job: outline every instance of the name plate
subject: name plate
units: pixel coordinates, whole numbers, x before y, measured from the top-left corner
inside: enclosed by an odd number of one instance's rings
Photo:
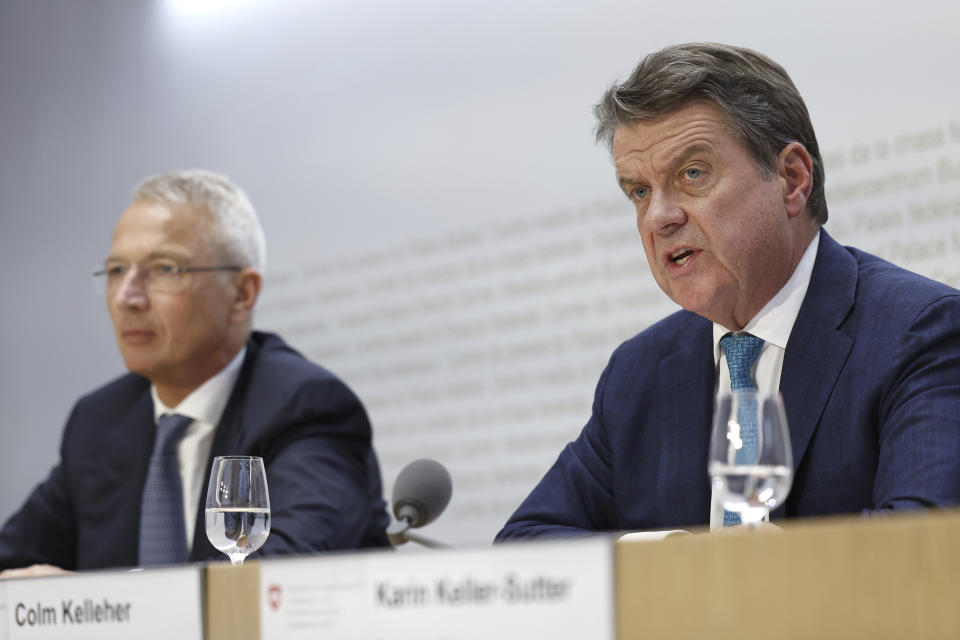
[[[260,567],[262,640],[319,638],[327,640],[433,640],[577,637],[606,640],[614,639],[613,542],[607,537],[577,540],[505,545],[490,548],[386,553],[381,552],[291,560],[262,561]]]
[[[137,571],[84,573],[62,576],[8,580],[0,584],[0,590],[5,590],[4,632],[9,640],[78,639],[174,638],[202,640],[201,567],[178,568]]]

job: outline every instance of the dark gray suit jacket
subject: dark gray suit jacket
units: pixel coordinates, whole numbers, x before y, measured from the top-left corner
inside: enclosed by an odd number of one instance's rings
[[[388,545],[384,530],[389,520],[382,497],[379,468],[371,446],[371,429],[364,409],[357,397],[333,374],[307,361],[275,335],[254,332],[248,343],[244,363],[214,436],[207,474],[214,455],[257,455],[265,459],[272,510],[271,534],[259,553],[268,555]],[[147,379],[129,373],[77,401],[68,420],[61,445],[61,461],[0,531],[0,569],[45,563],[76,570],[137,565],[141,495],[155,434],[152,400]],[[204,513],[205,485],[198,508],[190,561],[226,558],[206,540]]]

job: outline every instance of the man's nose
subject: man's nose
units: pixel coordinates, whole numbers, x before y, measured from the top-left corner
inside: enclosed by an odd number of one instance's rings
[[[647,232],[664,237],[668,237],[684,225],[687,220],[687,214],[681,201],[675,195],[668,192],[660,191],[651,194],[649,206],[638,221],[638,228],[641,233]]]
[[[148,299],[146,281],[142,276],[141,270],[132,266],[117,285],[113,295],[115,303],[120,306],[141,308],[146,306]]]

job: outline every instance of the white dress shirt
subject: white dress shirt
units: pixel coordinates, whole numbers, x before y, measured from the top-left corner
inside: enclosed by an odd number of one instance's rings
[[[819,243],[819,230],[808,246],[792,275],[778,293],[745,325],[742,331],[763,339],[765,343],[755,365],[754,372],[759,392],[765,395],[778,394],[786,345],[809,285]],[[732,389],[726,358],[719,345],[720,339],[732,331],[714,322],[713,327],[714,358],[717,369],[715,397]],[[711,502],[710,530],[723,526],[723,508],[715,494]]]
[[[239,374],[246,351],[245,346],[223,369],[192,392],[175,407],[167,407],[159,398],[155,385],[151,384],[151,393],[153,401],[155,422],[164,414],[179,414],[193,419],[177,447],[183,498],[185,531],[188,550],[192,546],[197,511],[202,490],[207,481],[205,473],[214,434]]]

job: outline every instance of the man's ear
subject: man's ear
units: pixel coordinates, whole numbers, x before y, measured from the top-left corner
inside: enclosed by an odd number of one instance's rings
[[[806,204],[813,187],[813,173],[812,158],[803,145],[798,142],[791,142],[782,149],[778,155],[778,174],[783,186],[783,195],[786,210],[789,216],[794,217],[806,211]]]
[[[238,320],[245,320],[250,317],[257,300],[262,287],[262,276],[257,270],[250,268],[246,268],[239,272],[235,278],[236,293],[231,309],[232,315]]]

